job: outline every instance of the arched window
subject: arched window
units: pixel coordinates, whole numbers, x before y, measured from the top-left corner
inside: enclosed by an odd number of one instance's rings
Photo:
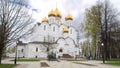
[[[53,27],[53,31],[55,31],[55,27]]]
[[[72,24],[73,23],[70,23],[70,27]]]
[[[70,34],[72,34],[72,28],[70,31]]]
[[[38,48],[36,48],[36,52],[38,52]]]
[[[23,50],[25,49],[21,49],[21,52],[25,51]]]
[[[53,37],[53,42],[55,42],[55,37]]]
[[[46,25],[44,25],[44,30],[46,30]]]

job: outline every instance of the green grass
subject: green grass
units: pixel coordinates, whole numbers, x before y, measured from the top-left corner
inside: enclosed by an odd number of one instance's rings
[[[111,59],[110,61],[106,61],[106,64],[113,65],[120,66],[120,59]]]
[[[112,58],[114,59],[109,60],[112,61],[120,61],[120,59]]]
[[[106,61],[105,59],[105,64],[111,65],[120,66],[120,59],[114,58],[111,59]],[[100,61],[104,61],[103,60],[102,58],[100,58],[96,60]]]
[[[113,65],[115,65],[120,66],[120,61],[107,61],[106,64]]]
[[[35,61],[39,61],[43,59],[30,58],[26,59],[28,58],[20,58],[16,60],[19,62],[28,62]],[[14,61],[13,59],[12,61]]]
[[[0,64],[0,68],[12,68],[16,65],[13,64]]]

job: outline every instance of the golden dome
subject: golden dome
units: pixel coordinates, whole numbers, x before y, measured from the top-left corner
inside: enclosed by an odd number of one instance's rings
[[[54,12],[56,12],[54,14],[58,17],[62,18],[61,17],[61,12],[56,8]]]
[[[68,33],[68,31],[69,31],[67,27],[64,27],[63,29],[63,33]]]
[[[53,11],[53,9],[49,12],[48,17],[53,16],[55,16],[55,11]]]
[[[48,20],[45,16],[42,20],[42,22],[48,22]]]
[[[58,23],[61,25],[63,25],[63,23],[61,22]]]
[[[69,13],[65,18],[65,20],[73,20],[73,18],[71,14]]]

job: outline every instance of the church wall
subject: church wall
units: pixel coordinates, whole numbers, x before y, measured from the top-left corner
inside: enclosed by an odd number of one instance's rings
[[[61,25],[59,28],[59,36],[62,37],[63,37],[63,31],[64,25]]]
[[[48,23],[43,22],[43,23],[40,24],[42,25],[36,26],[38,27],[34,29],[36,30],[32,33],[33,37],[30,39],[33,41],[41,41],[41,42],[45,40],[47,40],[48,36],[48,33],[50,28]]]
[[[62,56],[62,54],[66,54],[67,50],[66,52],[66,46],[65,48],[66,44],[66,40],[61,38],[61,40],[60,38],[57,42],[57,46],[56,51],[57,51],[57,55]],[[60,52],[60,49],[62,49],[62,52]]]
[[[55,17],[52,16],[48,18],[48,21],[51,25],[51,23],[55,23]]]
[[[54,24],[51,24],[50,28],[51,27],[50,33],[49,34],[51,35],[52,41],[56,41],[58,39],[59,35],[59,26]]]
[[[75,29],[76,28],[70,27],[69,28],[69,34],[68,34],[70,38],[72,38],[75,42],[77,45],[77,33]]]
[[[56,20],[55,23],[58,24],[59,24],[59,23],[61,19],[60,17],[56,17],[55,20]]]
[[[67,26],[72,26],[72,20],[67,20],[66,23]]]
[[[31,58],[37,58],[35,57],[39,55],[36,55],[36,49],[37,45],[31,44],[29,44],[28,47],[29,50],[27,51],[29,51],[28,54],[29,52],[28,57]]]
[[[76,45],[74,40],[71,38],[66,38],[66,41],[68,45],[67,48],[68,53],[73,56],[75,56],[75,45]]]
[[[38,58],[43,57],[41,58],[46,57],[45,51],[43,51],[44,49],[42,48],[42,44],[29,44],[28,47],[28,57],[31,58]],[[42,49],[43,49],[43,50],[42,50]]]
[[[17,57],[25,57],[25,47],[26,46],[21,45],[17,46]]]

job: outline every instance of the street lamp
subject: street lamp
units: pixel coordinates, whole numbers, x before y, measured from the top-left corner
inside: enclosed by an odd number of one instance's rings
[[[101,43],[102,49],[102,53],[103,63],[105,63],[105,59],[104,48],[104,43]]]
[[[17,39],[16,45],[16,49],[15,56],[14,63],[16,66],[17,62],[17,49],[18,41]]]

